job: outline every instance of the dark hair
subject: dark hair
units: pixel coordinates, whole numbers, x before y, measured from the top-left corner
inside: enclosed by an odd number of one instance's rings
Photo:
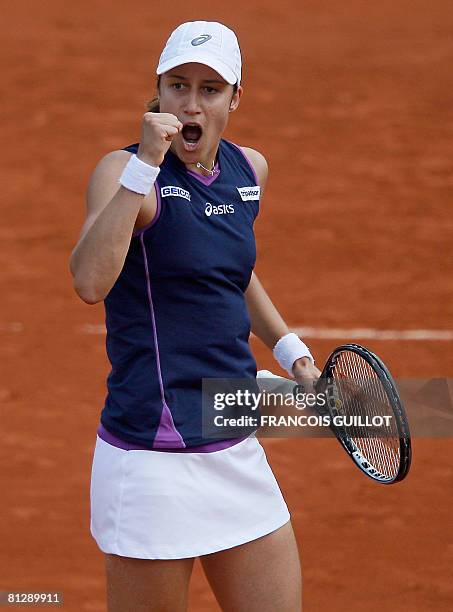
[[[158,97],[154,97],[154,98],[146,103],[146,108],[147,112],[160,112],[159,104],[159,100]],[[161,75],[159,75],[158,74],[156,87],[157,91],[159,91],[160,85]],[[235,93],[236,94],[238,87],[237,83],[236,82],[233,86],[233,97]]]

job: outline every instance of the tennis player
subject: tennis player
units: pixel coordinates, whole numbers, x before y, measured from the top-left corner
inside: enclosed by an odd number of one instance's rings
[[[112,152],[101,159],[91,177],[87,192],[87,217],[70,260],[76,293],[89,305],[105,301],[108,356],[112,366],[107,382],[108,391],[96,439],[91,479],[91,533],[105,556],[109,612],[182,611],[187,609],[188,588],[194,560],[198,556],[222,610],[238,612],[295,612],[301,610],[301,574],[297,547],[288,509],[261,445],[253,434],[232,439],[205,440],[201,431],[201,378],[255,378],[258,371],[248,343],[251,330],[272,350],[279,364],[298,380],[315,380],[320,374],[306,345],[288,329],[253,271],[256,257],[253,227],[266,182],[268,168],[263,154],[221,138],[231,113],[238,109],[242,93],[240,48],[235,33],[221,23],[200,21],[181,24],[170,36],[157,64],[158,96],[143,117],[140,142]]]

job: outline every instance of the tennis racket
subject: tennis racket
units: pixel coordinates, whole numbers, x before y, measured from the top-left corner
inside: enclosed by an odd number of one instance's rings
[[[329,417],[329,427],[358,468],[371,479],[384,484],[390,484],[403,480],[408,474],[411,463],[411,440],[409,426],[405,411],[394,381],[388,369],[379,357],[361,345],[355,344],[346,344],[336,348],[329,357],[315,386],[315,392],[325,401],[316,403],[315,410],[320,415]],[[297,392],[304,385],[296,385],[293,392]]]

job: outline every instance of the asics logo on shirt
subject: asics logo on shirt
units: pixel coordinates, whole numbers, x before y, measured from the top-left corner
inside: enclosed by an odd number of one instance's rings
[[[189,201],[191,200],[191,195],[188,191],[181,188],[177,186],[166,186],[161,188],[161,196],[164,197],[174,196],[177,197],[181,197]]]
[[[209,217],[213,215],[233,214],[235,212],[233,204],[227,204],[213,205],[207,201],[205,208],[205,215]]]

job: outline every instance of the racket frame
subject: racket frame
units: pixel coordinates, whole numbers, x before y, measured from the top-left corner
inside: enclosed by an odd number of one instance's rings
[[[359,344],[352,343],[339,346],[329,356],[319,379],[315,385],[315,391],[326,395],[326,406],[315,406],[315,410],[321,415],[329,414],[330,418],[330,428],[348,454],[360,470],[373,480],[385,484],[392,484],[402,480],[407,476],[410,468],[412,457],[410,430],[405,410],[394,381],[388,369],[379,357],[373,352]],[[338,413],[334,406],[334,402],[329,395],[329,384],[332,390],[333,371],[336,362],[340,355],[346,351],[355,353],[364,359],[376,374],[383,386],[392,407],[399,437],[400,464],[397,474],[391,477],[383,474],[369,463],[343,427],[334,424],[333,419]]]

